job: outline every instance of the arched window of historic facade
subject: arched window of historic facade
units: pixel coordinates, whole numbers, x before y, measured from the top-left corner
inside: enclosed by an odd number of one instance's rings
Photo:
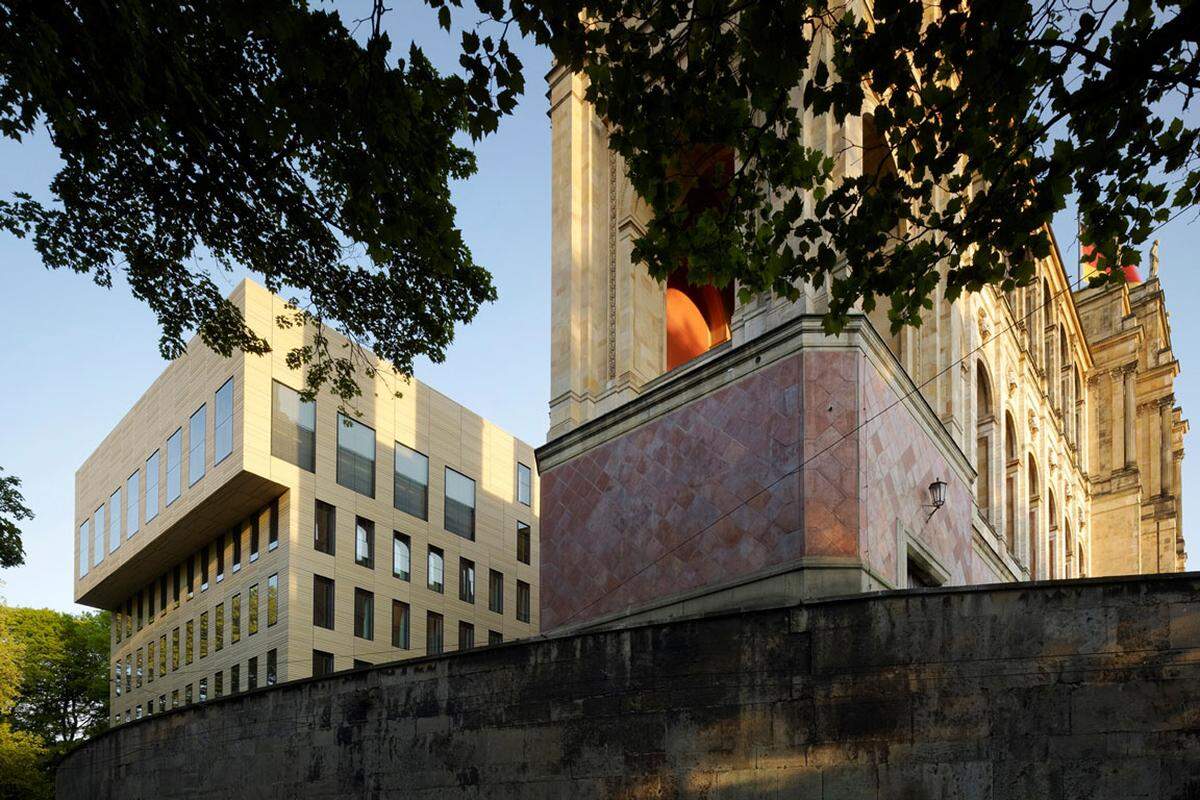
[[[1083,426],[1085,397],[1080,369],[1076,366],[1073,370],[1074,399],[1073,444],[1078,450],[1083,440],[1084,435]]]
[[[1010,554],[1017,554],[1018,493],[1019,451],[1016,430],[1011,413],[1005,412],[1004,441],[1005,465],[1005,514],[1004,531],[1006,544]]]
[[[709,284],[692,285],[686,263],[668,277],[665,298],[666,358],[668,371],[677,367],[730,339],[730,326],[734,305],[734,289],[732,284],[720,288]],[[680,161],[679,180],[685,185],[684,202],[690,219],[696,219],[706,210],[718,207],[725,201],[727,183],[734,167],[732,150],[727,148],[713,149],[698,148],[688,157]]]
[[[1053,405],[1057,378],[1057,373],[1054,365],[1055,360],[1057,324],[1054,311],[1054,303],[1047,280],[1043,279],[1042,284],[1043,303],[1041,313],[1043,348],[1042,368],[1046,381],[1046,391]]]
[[[1057,544],[1059,524],[1057,502],[1052,488],[1048,493],[1048,534],[1047,538],[1048,554],[1048,578],[1053,579],[1060,577],[1058,573],[1058,563]]]
[[[1071,399],[1071,379],[1073,368],[1071,362],[1069,345],[1067,335],[1064,327],[1060,324],[1058,328],[1059,352],[1059,390],[1056,400],[1056,408],[1062,416],[1064,431],[1069,442],[1073,440],[1071,425],[1073,418],[1073,411]]]
[[[993,518],[991,511],[991,469],[993,432],[994,424],[992,384],[982,360],[977,361],[976,399],[977,423],[976,477],[976,502],[982,516],[990,522]]]
[[[1029,570],[1031,578],[1035,580],[1039,578],[1040,555],[1042,551],[1041,534],[1038,522],[1041,501],[1040,476],[1034,456],[1031,452],[1028,456],[1028,491]]]
[[[1039,368],[1043,361],[1043,356],[1041,343],[1042,333],[1042,319],[1044,304],[1043,290],[1044,280],[1034,283],[1026,289],[1029,294],[1029,303],[1027,304],[1025,321],[1026,329],[1026,342],[1034,366]]]

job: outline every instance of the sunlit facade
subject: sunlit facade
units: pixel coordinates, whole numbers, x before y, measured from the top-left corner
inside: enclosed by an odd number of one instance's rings
[[[302,376],[286,367],[285,355],[314,332],[300,327],[280,329],[274,319],[287,312],[282,300],[247,280],[231,296],[252,327],[270,342],[272,353],[222,358],[194,340],[187,354],[170,365],[76,473],[75,598],[80,603],[112,611],[110,706],[116,723],[295,678],[405,658],[482,646],[530,635],[538,630],[538,483],[532,448],[436,391],[398,376],[384,366],[361,386],[363,394],[347,406],[323,390],[313,402],[301,398]],[[334,353],[345,340],[327,329]]]
[[[854,316],[839,336],[824,336],[818,323],[829,303],[825,286],[800,285],[797,302],[762,295],[734,305],[732,288],[688,285],[685,270],[662,285],[631,259],[633,242],[646,227],[649,211],[631,189],[620,157],[607,150],[606,123],[585,100],[584,77],[553,69],[549,76],[552,132],[552,359],[549,442],[538,451],[543,477],[544,624],[547,628],[716,593],[753,594],[747,584],[762,584],[764,593],[816,595],[926,584],[965,584],[1179,570],[1184,567],[1178,474],[1186,425],[1171,389],[1179,368],[1171,350],[1164,298],[1156,274],[1141,284],[1086,291],[1055,245],[1028,286],[1005,294],[994,287],[949,300],[941,283],[921,326],[891,333],[884,308]],[[804,144],[838,153],[834,176],[859,174],[873,135],[869,110],[841,126],[806,115]],[[626,560],[580,600],[553,587],[556,576],[572,574],[585,557],[576,540],[588,540],[587,556]],[[625,485],[622,505],[586,488],[660,468],[670,464],[653,483]],[[944,508],[930,508],[928,486],[939,479],[949,485]],[[601,510],[582,519],[574,506],[581,495]],[[772,439],[754,430],[780,425]]]

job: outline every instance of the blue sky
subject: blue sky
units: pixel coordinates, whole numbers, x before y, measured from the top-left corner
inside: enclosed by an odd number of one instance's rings
[[[23,478],[22,490],[37,519],[24,525],[27,562],[24,567],[0,571],[0,596],[10,604],[72,609],[72,543],[75,470],[166,366],[157,351],[158,330],[150,311],[118,285],[108,291],[75,274],[46,271],[29,243],[0,233],[0,317],[11,341],[0,350],[0,371],[8,386],[0,395],[0,467]],[[460,329],[443,365],[418,362],[416,376],[532,444],[544,441],[549,390],[550,213],[549,128],[542,77],[549,67],[549,54],[526,45],[518,49],[526,66],[527,92],[515,114],[503,122],[499,132],[476,146],[480,173],[453,189],[459,223],[477,260],[493,272],[500,299],[483,308],[473,324]],[[1187,413],[1200,414],[1200,317],[1186,313],[1187,303],[1200,293],[1200,274],[1192,262],[1200,247],[1200,229],[1188,215],[1161,230],[1162,281],[1167,291],[1175,349],[1184,364],[1176,395]],[[41,194],[56,170],[57,159],[44,135],[19,144],[0,138],[0,198],[20,189]],[[418,4],[406,3],[388,17],[392,39],[406,51],[409,39],[418,39],[439,68],[454,68],[458,40],[437,29],[432,14]],[[1072,214],[1062,214],[1055,228],[1068,265],[1076,260]],[[1185,459],[1185,486],[1196,486],[1200,478],[1200,453]],[[1189,528],[1188,551],[1200,558],[1200,529]],[[346,19],[361,16],[360,3],[347,3]],[[240,276],[227,276],[230,289]]]

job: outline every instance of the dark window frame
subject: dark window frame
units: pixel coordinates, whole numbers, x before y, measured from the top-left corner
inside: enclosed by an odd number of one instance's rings
[[[474,561],[460,556],[459,563],[459,599],[464,602],[471,604],[475,604],[476,590],[476,570]]]
[[[392,606],[391,643],[394,648],[410,650],[411,622],[411,608],[409,604],[393,598]]]
[[[334,631],[335,620],[336,584],[334,580],[321,575],[313,574],[313,626]]]
[[[443,501],[443,528],[448,532],[471,541],[475,541],[476,529],[476,513],[478,498],[478,489],[476,480],[446,465],[444,472]],[[460,500],[452,498],[450,493],[451,473],[470,483],[471,489],[471,502],[469,506]]]
[[[336,517],[337,511],[336,507],[317,498],[314,505],[314,515],[313,546],[316,551],[330,555],[336,555]],[[321,537],[323,527],[325,535],[324,539]]]
[[[368,641],[374,641],[374,593],[360,587],[355,587],[354,596],[354,636]]]
[[[277,380],[272,380],[271,407],[271,455],[310,473],[316,472],[316,399],[307,401],[300,397],[300,392]],[[297,406],[297,419],[293,420],[280,411],[279,388],[295,394]],[[305,423],[311,417],[311,429],[305,427]],[[285,425],[292,430],[284,430]]]
[[[527,464],[517,461],[517,501],[521,504],[531,508],[532,490],[532,470]],[[523,487],[522,480],[522,475],[527,476],[527,480]],[[522,496],[522,488],[526,489],[524,499]]]
[[[517,551],[516,555],[518,562],[527,565],[531,564],[532,540],[531,525],[519,520],[517,522]]]
[[[355,537],[354,564],[373,570],[375,563],[375,522],[367,517],[356,515],[355,520]],[[365,545],[366,551],[365,556],[360,553],[360,530],[363,534],[362,541]]]
[[[343,487],[372,498],[376,496],[376,475],[378,452],[377,432],[375,428],[353,419],[339,412],[337,416],[336,455],[336,482]],[[357,426],[370,432],[372,449],[368,469],[366,463],[368,457],[353,450],[349,445],[343,447],[342,438],[344,431],[354,431]],[[369,473],[369,488],[363,481],[363,476]]]
[[[429,458],[427,454],[398,442],[394,442],[393,487],[393,504],[396,509],[422,520],[428,520],[429,495]],[[410,453],[424,461],[425,474],[423,483],[401,472],[399,468],[401,457],[404,453]]]
[[[489,611],[500,614],[504,613],[504,576],[502,572],[494,569],[489,569]]]
[[[444,618],[442,614],[429,610],[427,614],[426,637],[426,655],[437,655],[444,652]]]
[[[412,566],[412,548],[411,539],[409,536],[398,531],[393,531],[393,567],[392,571],[393,577],[407,582],[411,582]],[[402,573],[397,570],[396,547],[397,543],[402,543],[407,554],[408,569]]]
[[[445,558],[444,551],[440,548],[430,545],[427,547],[427,589],[444,595],[445,583]],[[432,569],[433,559],[435,553],[440,562],[441,570],[440,568],[441,578],[440,583],[434,585],[433,578],[434,570]]]

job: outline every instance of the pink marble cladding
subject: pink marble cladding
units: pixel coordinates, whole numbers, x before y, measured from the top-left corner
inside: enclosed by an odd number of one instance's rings
[[[864,563],[891,583],[898,579],[897,552],[898,524],[933,551],[949,572],[951,585],[976,582],[972,574],[971,487],[955,476],[957,472],[915,416],[910,406],[923,402],[918,396],[901,403],[897,394],[876,369],[863,370],[863,423],[859,435],[863,467],[861,474],[862,519],[860,549]],[[946,504],[930,517],[928,485],[939,478],[948,483]]]
[[[716,584],[809,556],[858,558],[867,554],[888,581],[895,581],[896,509],[926,502],[918,494],[943,463],[934,444],[902,405],[860,431],[856,426],[868,417],[867,406],[885,405],[887,385],[858,350],[812,350],[796,353],[541,473],[541,615],[546,630],[635,607],[655,599]],[[949,520],[948,514],[931,527],[938,532]]]
[[[861,355],[856,351],[818,351],[802,354],[804,399],[802,420],[804,464],[802,472],[803,488],[804,556],[855,556],[859,547],[860,508],[858,479],[860,457],[857,430]]]

